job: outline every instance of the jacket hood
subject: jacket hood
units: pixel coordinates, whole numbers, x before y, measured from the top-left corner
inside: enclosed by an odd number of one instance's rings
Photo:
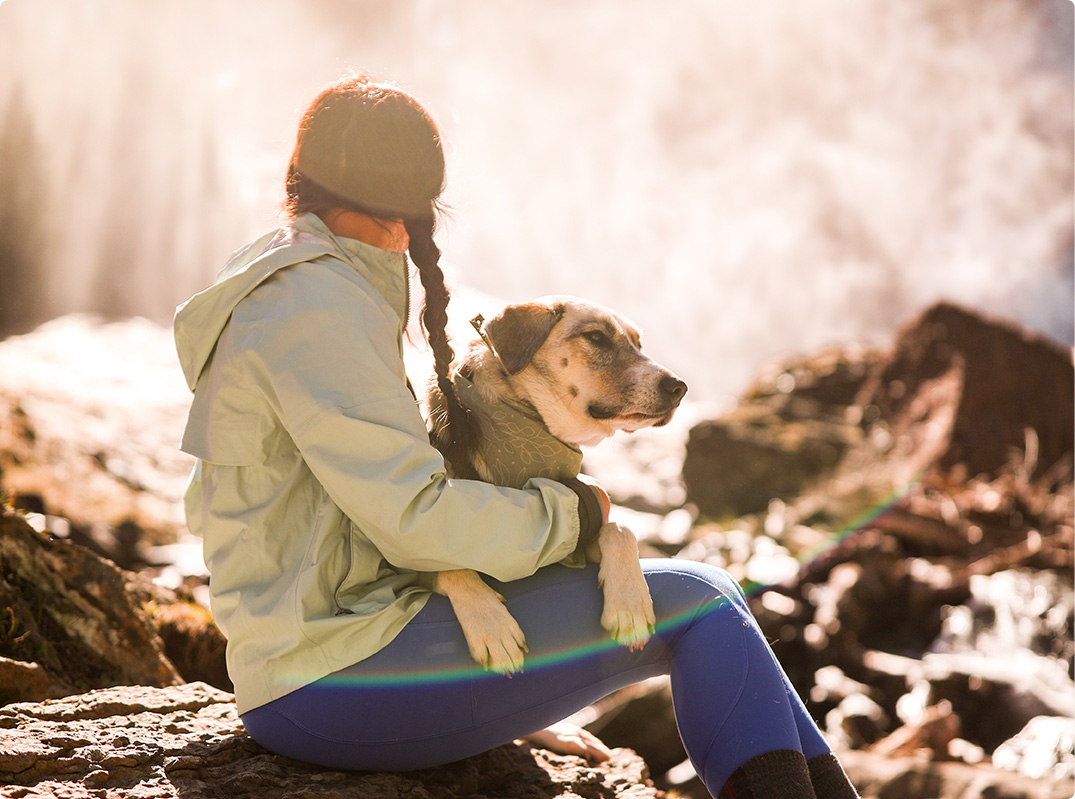
[[[195,295],[177,307],[174,322],[174,334],[178,356],[188,387],[193,390],[237,304],[258,286],[278,270],[324,256],[344,257],[333,236],[316,216],[306,215],[273,232],[267,234],[234,253],[211,286]]]

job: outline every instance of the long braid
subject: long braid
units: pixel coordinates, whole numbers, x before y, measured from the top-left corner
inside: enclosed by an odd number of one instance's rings
[[[468,412],[458,399],[451,381],[451,366],[455,356],[446,332],[447,310],[450,298],[439,262],[441,253],[433,238],[435,220],[431,218],[406,220],[405,224],[409,239],[409,254],[418,270],[425,297],[420,319],[434,356],[434,369],[438,388],[443,397],[445,415],[440,426],[446,441],[446,456],[457,477],[473,477],[469,468],[471,447],[470,426],[467,422]]]
[[[419,318],[434,355],[438,400],[435,441],[456,475],[469,477],[472,435],[468,435],[467,413],[453,390],[450,372],[454,356],[446,330],[449,295],[440,265],[440,251],[433,240],[438,199],[444,187],[445,163],[440,134],[433,120],[416,99],[394,85],[373,82],[367,74],[349,75],[325,88],[310,104],[303,115],[287,175],[287,212],[292,219],[305,212],[325,217],[326,212],[343,209],[383,220],[403,219],[410,241],[408,250],[424,287],[425,303]]]

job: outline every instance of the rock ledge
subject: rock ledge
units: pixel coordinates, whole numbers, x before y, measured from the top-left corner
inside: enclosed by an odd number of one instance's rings
[[[386,799],[405,796],[426,799],[454,799],[458,797],[621,797],[633,799],[659,799],[662,795],[649,782],[643,761],[630,750],[616,750],[612,760],[596,767],[577,757],[560,756],[519,743],[507,745],[472,759],[440,768],[400,774],[343,772],[316,768],[267,752],[245,734],[231,695],[200,682],[163,688],[117,687],[39,703],[19,703],[0,708],[0,797],[114,797],[123,799],[173,797],[187,799],[277,797]]]

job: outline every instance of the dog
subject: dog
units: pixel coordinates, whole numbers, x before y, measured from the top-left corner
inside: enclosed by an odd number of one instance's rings
[[[620,431],[630,432],[668,424],[687,390],[685,382],[641,352],[640,332],[631,322],[607,308],[571,296],[552,296],[505,307],[486,324],[480,315],[471,322],[480,334],[452,373],[454,391],[468,411],[468,428],[462,436],[465,452],[447,463],[451,476],[476,478],[499,485],[519,488],[531,477],[564,479],[578,476],[582,455],[580,446],[592,446]],[[599,577],[604,603],[601,624],[616,642],[640,650],[651,637],[655,623],[651,598],[639,563],[637,541],[631,530],[617,523],[606,523],[581,562],[577,552],[566,560],[567,565],[582,566],[586,560],[600,563]],[[452,570],[435,574],[433,590],[449,598],[464,632],[470,654],[484,668],[509,675],[522,670],[526,643],[523,633],[504,605],[504,600],[472,570]],[[449,447],[444,396],[434,381],[429,392],[430,439],[448,460]]]

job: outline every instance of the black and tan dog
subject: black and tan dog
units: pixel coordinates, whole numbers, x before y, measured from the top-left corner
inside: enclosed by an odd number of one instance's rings
[[[452,384],[470,419],[465,455],[449,465],[455,476],[474,477],[500,485],[520,487],[531,477],[562,479],[578,476],[582,455],[579,446],[592,446],[619,431],[631,432],[668,423],[688,388],[683,381],[642,353],[639,332],[630,322],[606,308],[573,297],[557,296],[506,307],[482,328],[480,316],[473,322],[481,334],[455,371]],[[599,579],[605,600],[601,623],[618,643],[640,649],[651,636],[655,619],[647,585],[639,565],[637,543],[632,532],[616,522],[603,525],[596,543],[584,557],[600,564]],[[475,661],[492,670],[509,674],[522,668],[526,640],[498,594],[471,570],[456,570],[438,573],[434,589],[450,599]],[[430,395],[431,439],[442,452],[449,451],[443,427],[444,398],[434,385]]]

